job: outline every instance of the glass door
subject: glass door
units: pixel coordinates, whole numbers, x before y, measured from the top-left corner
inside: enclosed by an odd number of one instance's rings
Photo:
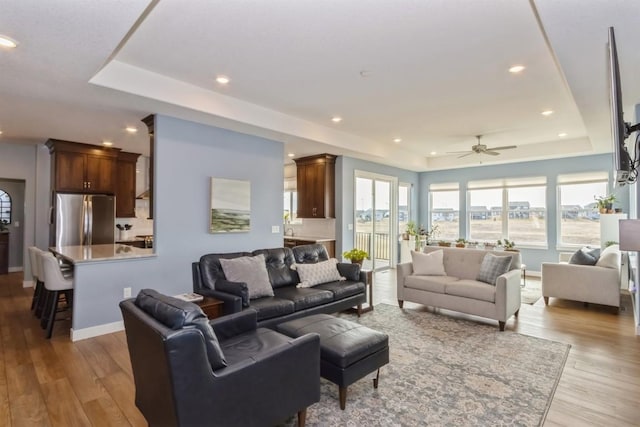
[[[392,264],[393,257],[395,253],[393,244],[397,239],[397,227],[396,223],[397,211],[394,207],[394,189],[396,185],[396,179],[392,177],[384,177],[362,172],[356,172],[355,185],[356,225],[355,230],[354,247],[369,252],[370,260],[365,260],[364,268],[377,271],[389,268]]]

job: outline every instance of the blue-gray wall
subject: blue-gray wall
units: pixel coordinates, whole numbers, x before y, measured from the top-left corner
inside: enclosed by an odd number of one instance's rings
[[[354,187],[356,170],[396,177],[399,183],[408,183],[412,184],[411,199],[411,219],[416,221],[418,216],[418,173],[349,157],[342,156],[337,158],[336,167],[336,255],[340,254],[345,250],[354,247],[354,230],[348,230],[348,224],[355,224]]]
[[[73,329],[78,330],[122,320],[117,304],[123,297],[123,287],[131,287],[134,297],[141,288],[149,287],[170,295],[192,291],[191,262],[199,259],[201,255],[214,252],[246,251],[261,248],[282,246],[282,232],[274,234],[270,231],[273,224],[282,227],[283,155],[282,143],[164,116],[157,116],[155,133],[154,226],[157,258],[77,265]],[[251,181],[251,231],[247,233],[221,234],[208,234],[210,204],[210,177],[246,180]]]
[[[547,177],[547,224],[548,248],[544,249],[521,248],[522,257],[529,270],[540,271],[542,262],[557,262],[559,249],[557,245],[558,210],[557,201],[557,175],[596,171],[605,171],[609,173],[609,187],[611,192],[613,188],[612,176],[613,162],[612,154],[594,155],[548,160],[525,162],[500,165],[492,165],[421,173],[419,189],[420,223],[428,224],[429,201],[428,192],[429,185],[435,183],[443,183],[458,182],[461,194],[460,213],[466,212],[466,193],[468,181],[501,178],[509,178],[543,176]],[[623,211],[628,213],[629,203],[629,192],[628,187],[615,190],[617,198],[616,207],[621,207]],[[465,236],[465,231],[467,227],[465,215],[460,215],[460,236]]]

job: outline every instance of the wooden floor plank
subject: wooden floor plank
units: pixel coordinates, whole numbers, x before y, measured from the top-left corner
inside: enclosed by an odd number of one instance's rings
[[[53,339],[46,340],[37,320],[29,310],[32,289],[23,289],[21,272],[0,276],[0,426],[92,425],[97,426],[147,426],[146,422],[135,405],[135,391],[124,331],[73,343],[69,341],[68,322],[57,322]],[[545,427],[566,426],[640,426],[640,410],[637,402],[640,395],[640,337],[636,337],[630,308],[614,315],[608,307],[591,305],[587,307],[577,302],[552,299],[549,307],[540,300],[533,305],[522,305],[519,318],[509,320],[506,328],[523,334],[571,344],[570,352],[544,424]],[[374,301],[397,305],[395,271],[376,273],[374,281]],[[435,312],[441,315],[454,316],[493,325],[493,321],[444,310],[437,310],[406,302],[405,307]],[[53,407],[55,393],[66,397],[63,407]]]

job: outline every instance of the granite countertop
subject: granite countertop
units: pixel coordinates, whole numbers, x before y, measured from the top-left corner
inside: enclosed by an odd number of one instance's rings
[[[320,237],[310,236],[291,236],[285,235],[284,238],[286,240],[307,241],[320,242],[324,242],[335,241],[335,238]]]
[[[126,245],[118,244],[101,244],[103,245],[81,246],[83,245],[75,246],[49,247],[50,251],[59,256],[74,264],[89,262],[93,262],[132,259],[151,258],[156,256],[152,249],[144,249]]]

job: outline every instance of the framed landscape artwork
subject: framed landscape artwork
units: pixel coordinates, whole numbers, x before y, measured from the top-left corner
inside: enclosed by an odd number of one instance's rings
[[[210,233],[223,233],[246,232],[250,232],[250,181],[218,178],[211,177],[211,184]]]

